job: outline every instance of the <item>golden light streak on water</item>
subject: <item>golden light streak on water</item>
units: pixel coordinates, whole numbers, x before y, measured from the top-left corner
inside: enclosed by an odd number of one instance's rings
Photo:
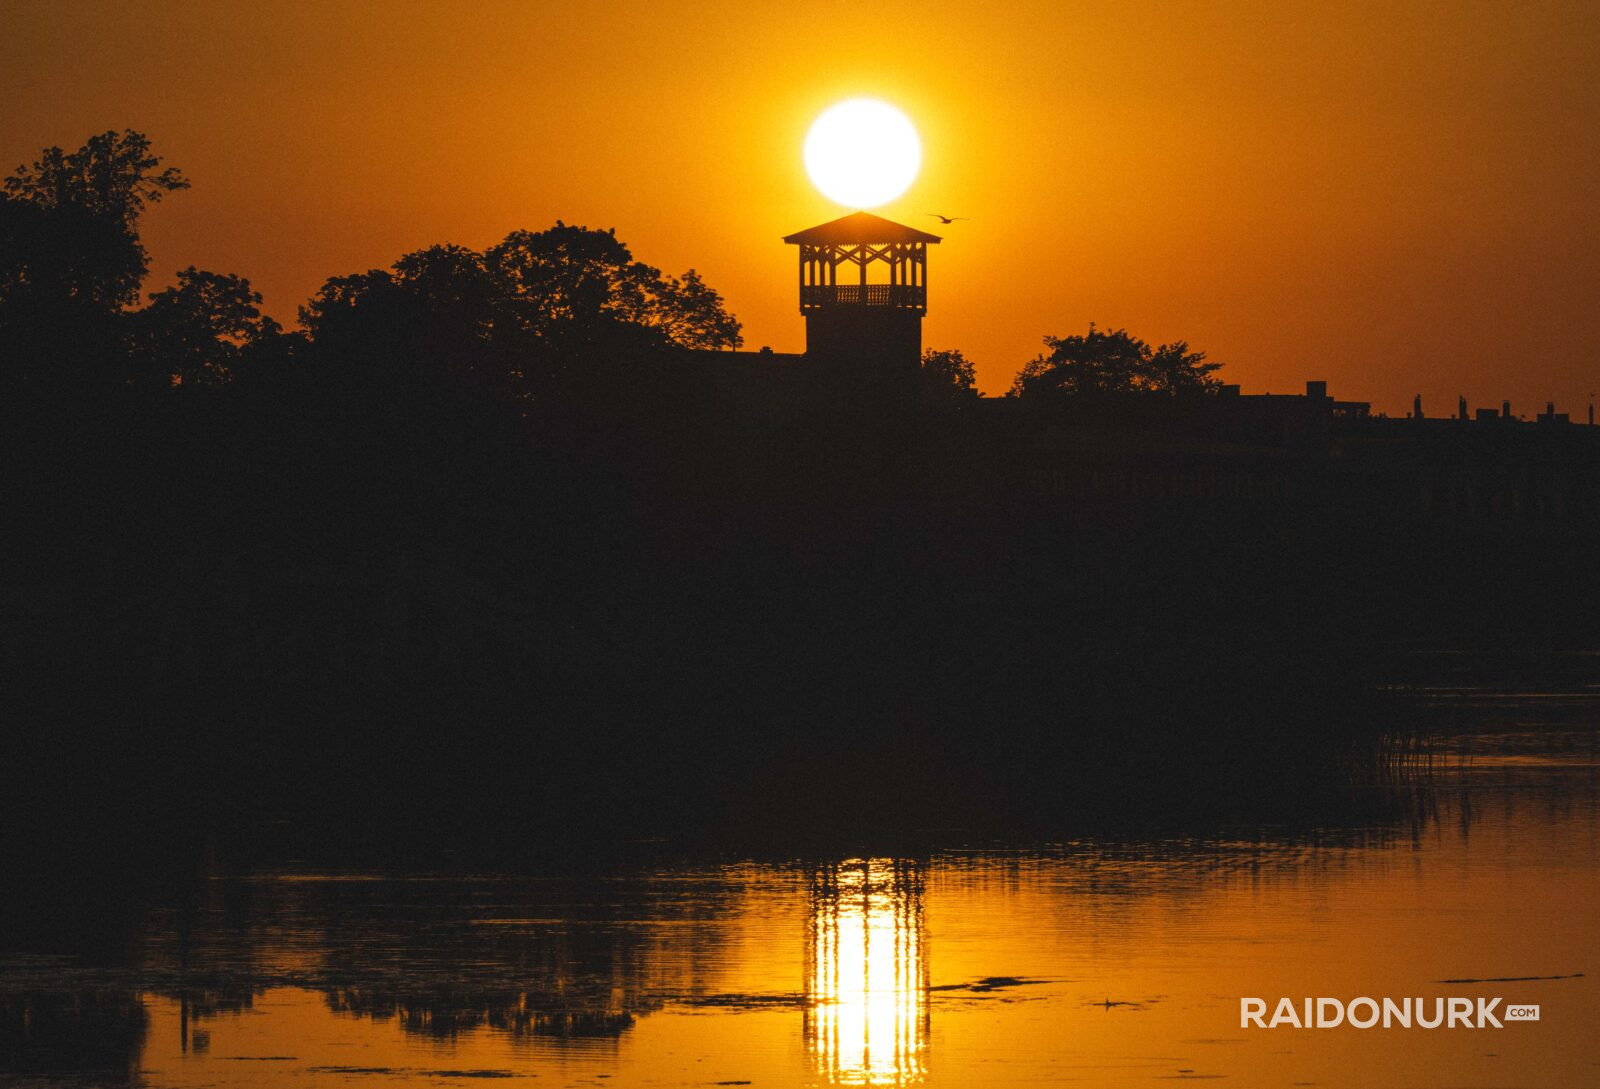
[[[818,1076],[829,1084],[845,1086],[899,1086],[920,1083],[927,1075],[929,1024],[922,873],[915,862],[857,859],[818,869],[811,878],[806,970],[808,1001],[804,1025],[805,1046]]]

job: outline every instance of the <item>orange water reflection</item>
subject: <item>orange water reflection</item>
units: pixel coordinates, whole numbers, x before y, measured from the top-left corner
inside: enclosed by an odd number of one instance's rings
[[[917,863],[901,860],[856,860],[818,869],[811,875],[806,969],[807,1001],[803,1032],[807,1051],[818,1076],[835,1085],[910,1085],[926,1078],[929,1031],[928,984],[923,899],[924,878]]]
[[[1168,1080],[1210,1079],[1251,1086],[1383,1087],[1600,1084],[1600,993],[1593,966],[1600,958],[1600,742],[1591,730],[1541,740],[1527,732],[1473,741],[1472,760],[1396,786],[1397,807],[1387,821],[1311,832],[1132,841],[1084,839],[1021,850],[945,850],[918,860],[858,859],[830,864],[744,862],[580,876],[268,874],[208,881],[182,908],[158,905],[129,923],[133,940],[75,958],[29,951],[16,928],[0,927],[0,1083],[65,1089],[114,1084],[162,1089],[285,1089],[527,1078],[537,1085],[1017,1087],[1069,1083],[1130,1089]],[[1460,997],[1543,1004],[1541,1021],[1482,1030],[1271,1029],[1241,1026],[1240,998]]]

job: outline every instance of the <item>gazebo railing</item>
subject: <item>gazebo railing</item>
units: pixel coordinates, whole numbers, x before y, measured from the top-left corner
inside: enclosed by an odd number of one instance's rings
[[[801,290],[801,309],[839,305],[859,305],[871,307],[926,309],[926,288],[920,285],[886,284],[836,284],[832,285],[802,285]]]

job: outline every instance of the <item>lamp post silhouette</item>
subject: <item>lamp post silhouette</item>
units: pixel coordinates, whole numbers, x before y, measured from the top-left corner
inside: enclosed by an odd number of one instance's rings
[[[858,212],[784,237],[784,243],[799,246],[799,302],[807,327],[807,360],[821,366],[842,368],[867,380],[915,374],[921,358],[921,324],[927,308],[927,246],[941,242],[941,237],[865,212]]]

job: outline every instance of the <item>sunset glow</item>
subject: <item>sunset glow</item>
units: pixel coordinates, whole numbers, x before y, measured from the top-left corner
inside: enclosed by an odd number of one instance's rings
[[[1153,0],[914,5],[370,0],[261,4],[3,0],[0,39],[0,482],[10,532],[0,533],[0,1089],[190,1089],[511,1085],[798,1089],[1139,1089],[1168,1082],[1398,1089],[1600,1084],[1600,305],[1600,2],[1187,4]]]
[[[246,274],[286,325],[327,276],[380,267],[432,241],[488,246],[512,230],[564,221],[611,228],[655,266],[698,269],[726,295],[753,345],[802,351],[782,234],[841,214],[809,179],[800,156],[809,128],[828,107],[859,96],[890,102],[912,119],[926,151],[915,187],[874,212],[932,229],[931,211],[972,218],[939,256],[926,340],[975,359],[980,389],[1001,394],[1044,335],[1123,325],[1157,342],[1183,337],[1223,361],[1245,390],[1290,392],[1314,372],[1338,391],[1399,415],[1419,391],[1431,413],[1466,393],[1528,411],[1550,399],[1582,408],[1592,388],[1598,180],[1596,71],[1600,8],[1579,2],[1472,10],[1287,3],[1250,17],[1140,3],[863,9],[623,3],[565,31],[539,5],[484,3],[471,18],[430,5],[349,3],[332,19],[316,7],[172,6],[157,20],[114,5],[13,4],[0,45],[1,135],[7,171],[43,147],[125,124],[147,131],[196,186],[151,212],[145,232],[155,291],[189,263]],[[1067,65],[1062,50],[1092,41]]]

